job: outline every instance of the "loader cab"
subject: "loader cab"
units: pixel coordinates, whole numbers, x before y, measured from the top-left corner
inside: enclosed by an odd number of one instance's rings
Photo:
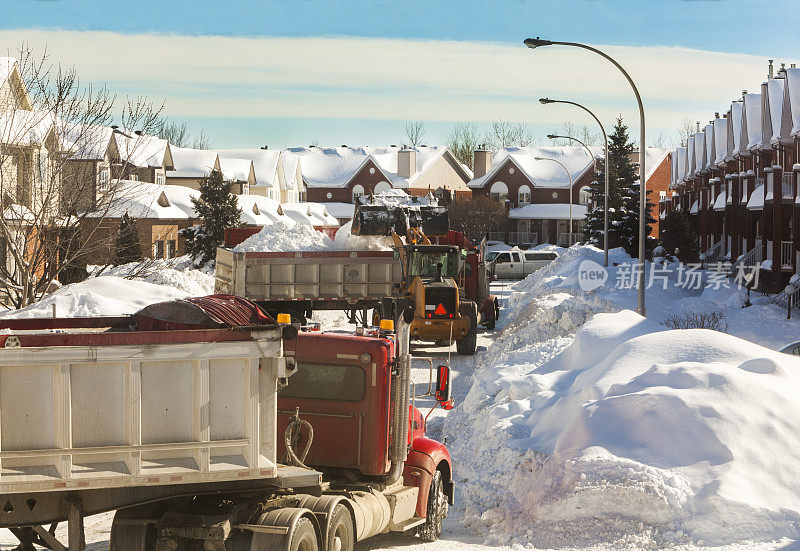
[[[438,267],[441,263],[442,268],[441,275],[443,279],[450,278],[457,279],[460,271],[461,255],[458,247],[437,245],[410,245],[407,250],[407,268],[406,272],[409,280],[419,276],[423,281],[432,281],[437,277]]]

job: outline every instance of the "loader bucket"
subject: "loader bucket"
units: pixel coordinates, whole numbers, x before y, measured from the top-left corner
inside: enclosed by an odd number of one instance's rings
[[[388,236],[394,232],[400,235],[405,235],[409,228],[421,228],[424,233],[429,236],[447,235],[449,230],[449,221],[446,208],[432,205],[367,205],[357,204],[355,210],[351,231],[355,235]]]

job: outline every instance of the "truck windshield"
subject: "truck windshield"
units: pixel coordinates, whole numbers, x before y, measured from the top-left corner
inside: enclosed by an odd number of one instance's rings
[[[456,251],[426,251],[417,249],[411,252],[409,260],[409,276],[413,277],[418,276],[424,278],[432,278],[436,276],[437,266],[440,262],[442,265],[442,277],[449,277],[456,278],[458,275],[458,255]]]

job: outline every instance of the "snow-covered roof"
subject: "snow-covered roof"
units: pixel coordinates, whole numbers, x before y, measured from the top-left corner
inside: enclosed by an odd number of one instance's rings
[[[737,102],[739,101],[731,103],[731,122],[733,129],[733,148],[729,155],[733,156],[740,155],[746,147],[742,147],[742,138],[744,133],[743,102]]]
[[[185,186],[169,184],[161,186],[169,203],[179,208],[184,211],[188,218],[197,218],[198,216],[192,202],[192,198],[200,199],[200,191]]]
[[[279,161],[282,153],[278,150],[251,148],[249,149],[233,149],[217,150],[222,165],[225,159],[231,159],[248,160],[252,162],[255,176],[256,185],[262,187],[271,187],[275,186]]]
[[[104,158],[106,152],[114,130],[107,126],[93,125],[71,125],[65,124],[60,131],[62,143],[62,149],[69,152],[72,159],[84,159],[99,160]]]
[[[718,211],[725,210],[726,204],[726,200],[727,190],[723,189],[717,196],[713,205],[713,210]]]
[[[339,227],[339,221],[327,212],[324,205],[317,203],[302,202],[304,203],[285,203],[280,205],[281,212],[296,222],[302,224],[310,225],[316,227]]]
[[[694,133],[694,174],[697,175],[702,171],[705,165],[706,154],[705,147],[705,135],[703,131]]]
[[[406,148],[415,153],[415,173],[407,178],[398,175],[398,154],[403,148],[395,146],[388,147],[329,147],[289,148],[284,151],[284,155],[290,158],[294,156],[299,160],[302,176],[308,187],[346,187],[361,168],[371,161],[377,166],[388,183],[395,187],[406,188],[413,184],[438,158],[449,153],[445,146],[434,146]],[[465,178],[471,176],[465,172]]]
[[[353,219],[355,205],[351,203],[329,202],[323,202],[322,205],[324,205],[328,213],[335,218],[340,219]]]
[[[300,184],[299,179],[303,176],[298,177],[299,157],[295,155],[286,155],[284,153],[281,157],[281,165],[283,169],[283,176],[285,189],[290,190],[298,189]]]
[[[677,183],[682,183],[685,179],[687,171],[687,147],[680,147],[676,149],[677,165]],[[672,162],[676,162],[674,157]]]
[[[170,146],[174,170],[166,172],[168,177],[187,178],[202,178],[208,176],[212,170],[217,166],[217,153],[211,150],[207,150],[187,148],[182,148]]]
[[[800,133],[800,68],[790,68],[786,70],[786,86],[788,90],[788,95],[791,119],[792,123],[791,136],[794,136]]]
[[[762,210],[764,206],[765,194],[764,184],[763,184],[756,187],[752,193],[747,203],[747,210]]]
[[[645,153],[645,178],[647,182],[659,167],[670,152],[668,149],[656,148],[646,148]]]
[[[509,218],[514,219],[543,219],[566,220],[570,219],[570,205],[567,203],[544,203],[540,204],[530,204],[509,210]],[[586,218],[587,209],[586,205],[578,204],[573,204],[571,208],[573,220],[582,220]]]
[[[138,135],[133,132],[121,130],[113,133],[113,138],[116,144],[117,150],[122,162],[127,163],[137,167],[165,167],[167,152],[171,148],[166,140],[154,136],[146,135]]]
[[[584,147],[558,146],[551,147],[523,147],[505,148],[492,152],[492,168],[484,176],[476,178],[469,182],[469,186],[473,188],[483,187],[501,168],[508,161],[512,162],[531,181],[535,187],[552,188],[569,188],[569,178],[564,169],[557,163],[547,159],[554,159],[565,165],[574,183],[586,172],[594,169],[595,156],[602,155],[602,148],[596,147],[591,149],[594,156],[590,156]],[[544,160],[536,160],[537,156]]]
[[[712,122],[705,126],[703,133],[705,138],[705,160],[704,169],[710,169],[714,167],[716,149],[714,139],[714,127]]]
[[[126,213],[133,218],[162,219],[188,219],[189,215],[180,207],[171,203],[167,196],[164,186],[140,181],[114,180],[108,193],[98,200],[98,208],[87,215],[91,217],[120,218]]]
[[[713,121],[714,147],[714,161],[715,165],[719,166],[724,163],[728,153],[728,118],[715,118]]]
[[[747,129],[747,150],[753,150],[762,147],[762,102],[761,94],[744,94],[744,104],[745,122]]]
[[[41,111],[14,110],[0,115],[0,139],[4,143],[20,146],[41,145],[53,127],[53,117]]]
[[[250,174],[254,172],[253,163],[250,159],[233,158],[229,157],[224,158],[220,157],[219,162],[220,167],[223,177],[226,181],[248,181]]]
[[[695,157],[694,153],[695,143],[694,137],[693,135],[688,138],[687,143],[687,168],[686,177],[689,178],[693,177],[695,169]]]
[[[769,112],[769,124],[767,129],[769,130],[769,136],[764,136],[765,141],[768,139],[770,144],[776,144],[780,142],[782,138],[788,138],[790,129],[787,124],[784,124],[784,110],[786,95],[786,82],[785,78],[772,78],[767,81],[767,100]]]
[[[281,221],[290,226],[295,224],[293,219],[285,215],[280,213],[280,203],[267,197],[252,194],[237,196],[239,206],[242,212],[240,218],[243,224],[265,226]]]
[[[689,213],[692,214],[697,214],[699,210],[699,201],[695,200],[693,204],[691,206]]]
[[[35,217],[28,207],[15,203],[11,203],[2,211],[2,217],[4,221],[13,222],[25,222],[32,223],[35,221]]]

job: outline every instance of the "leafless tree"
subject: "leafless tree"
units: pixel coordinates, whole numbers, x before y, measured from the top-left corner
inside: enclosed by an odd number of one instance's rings
[[[156,130],[155,135],[166,140],[171,144],[178,147],[200,149],[210,149],[210,142],[208,138],[202,130],[196,137],[192,135],[186,123],[177,123],[163,118]]]
[[[477,243],[489,232],[499,229],[507,221],[507,214],[504,206],[484,195],[479,195],[467,200],[451,202],[448,211],[451,229],[462,232],[470,239]]]
[[[650,147],[665,149],[670,149],[674,147],[674,141],[664,133],[660,133],[651,139]]]
[[[690,138],[696,133],[696,122],[691,120],[691,118],[685,116],[681,120],[679,125],[676,130],[678,135],[678,139],[681,147],[686,147]]]
[[[476,124],[464,122],[458,122],[452,129],[450,134],[447,139],[447,147],[460,162],[466,165],[471,169],[473,168],[474,152],[479,143],[479,136]]]
[[[422,144],[425,136],[425,126],[423,121],[412,121],[405,124],[405,137],[409,144],[413,146],[417,146]]]
[[[486,143],[493,148],[499,149],[509,147],[523,147],[533,145],[535,141],[533,136],[525,124],[521,123],[512,123],[501,120],[492,122],[491,127],[486,136]]]
[[[123,100],[117,98],[104,87],[82,86],[75,69],[52,65],[46,52],[37,57],[27,45],[14,54],[24,87],[15,95],[19,100],[0,109],[0,294],[0,302],[19,308],[38,300],[69,272],[92,258],[115,238],[115,231],[107,231],[108,216],[121,200],[116,181],[110,180],[103,194],[98,192],[96,166],[89,161],[103,156],[112,131],[108,126],[116,120],[122,128],[132,128],[151,134],[160,118],[161,107],[154,107],[142,98]],[[131,141],[138,142],[138,133]]]

